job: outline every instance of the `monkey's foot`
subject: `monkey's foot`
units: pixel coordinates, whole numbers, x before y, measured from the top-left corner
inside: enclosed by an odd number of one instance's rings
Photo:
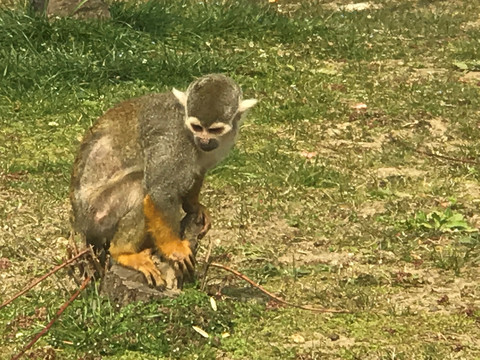
[[[152,256],[152,249],[146,249],[139,253],[121,254],[116,257],[116,261],[120,264],[134,269],[140,271],[145,277],[149,285],[164,286],[166,285],[165,281],[161,273],[158,269],[154,263]]]
[[[190,242],[187,240],[179,241],[181,240],[171,241],[162,243],[157,245],[164,256],[169,260],[175,262],[178,266],[182,273],[187,274],[193,277],[194,271],[194,267],[195,261],[194,256],[190,247]]]

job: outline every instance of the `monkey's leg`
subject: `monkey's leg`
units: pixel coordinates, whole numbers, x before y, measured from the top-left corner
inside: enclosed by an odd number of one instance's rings
[[[120,221],[118,225],[117,230],[110,244],[109,252],[114,260],[121,265],[132,268],[143,273],[149,285],[164,286],[165,281],[161,273],[155,265],[152,256],[152,249],[148,248],[142,251],[145,239],[145,225],[142,206],[138,206],[124,216]]]
[[[161,212],[156,208],[148,194],[144,199],[144,213],[146,221],[147,230],[153,237],[156,247],[170,260],[178,263],[182,272],[193,275],[194,269],[194,257],[188,240],[181,240],[178,234],[177,235],[168,224]]]

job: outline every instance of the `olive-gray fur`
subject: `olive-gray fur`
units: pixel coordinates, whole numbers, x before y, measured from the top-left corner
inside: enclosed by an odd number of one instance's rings
[[[86,133],[75,161],[71,184],[71,196],[74,229],[86,237],[87,243],[92,244],[98,249],[107,248],[119,229],[131,233],[120,241],[129,241],[144,229],[142,209],[143,198],[148,194],[176,233],[180,231],[181,209],[191,211],[187,200],[191,191],[198,191],[206,171],[223,159],[234,144],[241,115],[238,111],[241,98],[241,90],[233,80],[221,74],[211,74],[196,80],[189,86],[186,95],[187,111],[173,93],[152,94],[125,101],[105,113]],[[205,153],[195,145],[192,133],[185,124],[186,114],[197,117],[206,127],[215,122],[224,122],[232,125],[232,130],[222,136],[219,148]]]

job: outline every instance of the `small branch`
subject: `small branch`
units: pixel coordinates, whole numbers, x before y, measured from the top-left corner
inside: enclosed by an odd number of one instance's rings
[[[70,232],[69,241],[69,243],[72,247],[75,253],[76,254],[80,253],[79,252],[75,239],[74,231],[73,228]]]
[[[79,258],[84,255],[90,252],[90,248],[87,248],[72,258],[57,266],[51,270],[51,271],[44,275],[38,278],[31,284],[26,287],[10,299],[6,301],[0,305],[0,309],[8,305],[16,299],[31,289],[39,283],[55,273],[66,266],[74,262]]]
[[[236,270],[230,268],[224,265],[217,263],[211,263],[210,266],[216,267],[230,272],[247,282],[254,287],[258,289],[272,299],[277,302],[285,305],[297,308],[314,312],[325,313],[349,313],[348,310],[339,309],[319,308],[291,303],[284,300],[263,288],[263,287],[252,280],[245,275]]]
[[[91,263],[92,263],[95,270],[95,271],[103,277],[105,273],[105,269],[103,268],[102,267],[94,251],[92,246],[89,246]],[[105,266],[107,266],[107,261],[106,264]]]
[[[203,274],[201,289],[202,293],[205,289],[207,280],[207,275],[210,264],[210,257],[213,246],[213,241],[209,236],[209,242],[207,252],[206,254],[204,264],[205,262],[205,268]]]
[[[78,296],[86,287],[89,283],[92,277],[88,276],[83,282],[79,289],[71,296],[69,300],[62,305],[49,323],[24,347],[18,354],[14,356],[11,360],[17,360],[29,349],[46,333],[47,333],[52,326],[69,305],[75,300]]]
[[[427,156],[441,159],[446,160],[452,161],[469,164],[480,165],[480,162],[474,160],[461,158],[457,158],[448,156],[425,151],[416,149],[412,149],[416,152],[420,154],[427,155]]]

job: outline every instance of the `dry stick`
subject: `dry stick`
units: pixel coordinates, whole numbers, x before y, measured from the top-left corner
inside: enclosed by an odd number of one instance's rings
[[[94,251],[92,246],[89,247],[90,252],[91,262],[92,262],[96,272],[103,275],[100,276],[104,277],[102,276],[106,273],[105,272],[100,263]],[[107,265],[107,262],[106,263]]]
[[[203,274],[203,278],[201,287],[201,291],[204,291],[206,286],[207,278],[207,274],[209,266],[210,257],[213,246],[213,241],[210,237],[207,251],[204,262],[205,264],[205,269]]]
[[[77,245],[75,241],[75,237],[74,232],[75,231],[71,230],[69,238],[69,242],[73,248],[76,254],[78,254],[79,251]]]
[[[319,308],[296,304],[288,302],[278,297],[265,289],[260,285],[256,283],[252,280],[243,274],[239,272],[224,265],[217,263],[210,263],[210,266],[216,267],[230,272],[249,283],[251,285],[258,289],[264,293],[275,301],[282,304],[293,307],[314,312],[327,313],[349,313],[349,310],[337,309]]]
[[[83,282],[79,289],[71,296],[69,300],[62,305],[49,323],[39,332],[37,334],[18,354],[14,356],[11,360],[17,360],[29,349],[46,333],[47,333],[52,326],[59,317],[65,310],[78,296],[86,287],[89,283],[92,277],[88,276]]]
[[[439,154],[437,154],[429,152],[416,149],[413,149],[415,152],[432,157],[434,157],[446,160],[464,163],[478,165],[480,165],[480,162],[474,160],[461,158],[457,158]]]
[[[67,247],[67,255],[70,256],[77,255],[79,252],[75,239],[74,231],[72,230],[70,231],[69,242],[69,247]],[[69,269],[68,272],[75,282],[77,286],[80,286],[81,282],[75,273],[75,269]],[[81,264],[77,264],[80,271],[83,273],[83,267]]]
[[[66,266],[77,260],[79,258],[84,255],[90,251],[90,248],[84,250],[72,258],[57,266],[51,270],[51,271],[44,275],[36,279],[33,283],[29,285],[10,299],[6,301],[0,305],[0,309],[1,309],[9,304],[19,297],[24,294],[35,286],[39,283]]]

